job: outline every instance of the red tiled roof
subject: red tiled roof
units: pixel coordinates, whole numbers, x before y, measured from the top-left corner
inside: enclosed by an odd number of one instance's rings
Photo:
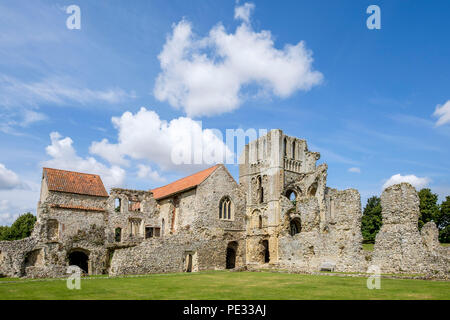
[[[108,197],[108,193],[106,191],[101,179],[98,175],[75,172],[48,168],[43,168],[43,175],[47,182],[49,192],[50,191],[55,191],[103,197]]]
[[[57,208],[68,209],[77,210],[96,211],[101,211],[99,212],[106,211],[106,210],[102,208],[91,207],[87,207],[74,205],[56,204],[51,204],[50,206],[53,208]]]
[[[192,175],[178,180],[174,182],[162,187],[156,188],[152,190],[154,198],[158,200],[177,193],[191,189],[197,186],[201,183],[213,173],[220,165],[216,165],[202,171],[196,173]]]

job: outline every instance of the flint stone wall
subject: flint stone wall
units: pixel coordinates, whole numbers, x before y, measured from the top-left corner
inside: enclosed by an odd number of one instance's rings
[[[380,267],[382,273],[419,273],[434,274],[441,273],[448,277],[450,264],[448,252],[445,248],[441,248],[437,240],[437,230],[432,222],[425,225],[421,235],[418,229],[418,219],[420,214],[419,207],[419,198],[417,193],[413,186],[408,183],[402,183],[386,188],[382,194],[381,199],[383,224],[376,237],[372,261],[372,265]]]
[[[361,272],[365,270],[366,263],[362,249],[361,222],[360,195],[355,189],[340,191],[332,189],[327,189],[326,199],[327,209],[325,225],[325,230],[321,231],[320,210],[317,198],[311,197],[300,199],[297,204],[297,212],[291,212],[288,220],[300,216],[302,224],[301,232],[293,236],[289,234],[287,223],[279,238],[279,249],[280,265],[292,270],[309,271],[320,271],[323,265],[332,265],[334,271]]]

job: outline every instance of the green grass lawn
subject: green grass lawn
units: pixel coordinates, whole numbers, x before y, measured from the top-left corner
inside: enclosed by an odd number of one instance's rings
[[[21,280],[10,284],[7,279],[0,280],[0,299],[195,299],[317,299],[450,299],[450,282],[398,279],[381,279],[381,289],[368,290],[366,286],[366,278],[311,275],[263,272],[234,272],[218,271],[210,272],[148,275],[134,278],[109,278],[101,277],[81,280],[81,290],[68,290],[64,280],[33,281]]]
[[[371,243],[364,244],[363,242],[362,247],[363,245],[363,250],[368,251],[373,251],[374,245],[375,244],[369,244]]]

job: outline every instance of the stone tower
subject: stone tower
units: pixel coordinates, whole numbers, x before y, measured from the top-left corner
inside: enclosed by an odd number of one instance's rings
[[[285,206],[292,206],[294,202],[287,199],[295,200],[301,193],[316,193],[320,186],[324,192],[325,181],[313,181],[309,190],[301,190],[298,186],[298,182],[303,180],[307,175],[317,171],[316,162],[320,157],[320,153],[308,151],[306,141],[294,137],[286,136],[280,129],[270,131],[267,135],[247,144],[240,158],[239,175],[239,180],[246,194],[246,200],[247,230],[248,234],[247,241],[248,250],[247,261],[252,263],[276,262],[278,258],[278,233],[284,222],[282,213]]]

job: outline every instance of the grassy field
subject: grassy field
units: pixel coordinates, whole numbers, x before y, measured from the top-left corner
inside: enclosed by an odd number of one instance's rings
[[[366,286],[366,278],[292,274],[263,272],[234,272],[218,271],[210,272],[148,275],[134,278],[112,278],[100,277],[81,280],[81,290],[68,290],[64,280],[52,280],[38,281],[22,280],[12,283],[7,279],[0,280],[0,299],[153,299],[258,299],[406,299],[450,299],[450,282],[398,279],[381,279],[381,290],[369,290]]]

